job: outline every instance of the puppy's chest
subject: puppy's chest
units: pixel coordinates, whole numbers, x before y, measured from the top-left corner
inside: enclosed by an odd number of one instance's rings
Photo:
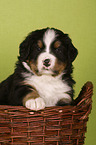
[[[38,92],[41,98],[42,97],[45,101],[47,105],[48,103],[48,107],[50,103],[50,107],[53,103],[53,106],[59,99],[63,98],[64,94],[69,91],[70,91],[70,88],[65,81],[65,84],[60,78],[56,78],[51,76],[42,75],[44,76],[33,76],[26,79],[27,84],[31,85],[31,86],[35,87]]]

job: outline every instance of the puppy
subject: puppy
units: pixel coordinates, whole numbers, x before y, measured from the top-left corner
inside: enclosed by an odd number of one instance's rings
[[[58,105],[60,106],[72,104],[74,91],[72,86],[76,83],[75,82],[72,78],[71,74],[73,69],[72,64],[78,53],[77,49],[74,47],[68,35],[57,29],[53,28],[44,28],[46,29],[37,30],[33,32],[30,33],[20,45],[20,52],[14,73],[5,80],[0,84],[0,104],[3,105],[11,105],[20,106],[22,105],[29,109],[34,110],[40,110],[45,108],[46,107]]]

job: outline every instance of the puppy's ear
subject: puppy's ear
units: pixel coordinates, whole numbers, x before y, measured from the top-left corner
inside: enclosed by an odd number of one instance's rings
[[[29,40],[27,38],[20,44],[19,49],[19,55],[20,53],[19,59],[23,61],[27,60],[28,56],[29,56],[30,48]]]
[[[67,42],[68,52],[68,57],[71,62],[73,62],[75,59],[78,53],[78,51],[74,46],[72,43],[71,39],[69,37],[68,39],[68,44]]]

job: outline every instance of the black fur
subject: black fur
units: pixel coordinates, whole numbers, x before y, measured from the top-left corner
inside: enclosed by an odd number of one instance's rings
[[[21,82],[23,82],[25,78],[22,75],[22,73],[26,72],[30,74],[30,72],[23,66],[22,62],[23,62],[27,60],[32,60],[30,59],[36,60],[39,54],[43,52],[42,51],[44,51],[44,47],[43,45],[42,50],[37,46],[37,40],[42,40],[42,38],[45,32],[48,28],[44,29],[35,31],[30,33],[20,45],[20,56],[18,57],[18,61],[16,65],[16,68],[13,74],[10,76],[0,84],[0,104],[3,105],[23,105],[23,103],[22,101],[24,96],[30,92],[32,91],[29,89],[33,87],[26,85],[25,85]],[[73,45],[71,41],[71,40],[67,34],[65,34],[59,30],[53,28],[58,35],[56,39],[58,40],[59,39],[62,43],[61,47],[55,50],[53,48],[52,52],[57,58],[63,62],[66,62],[67,60],[67,65],[65,71],[67,73],[62,76],[62,79],[67,81],[68,85],[72,87],[72,89],[75,82],[72,78],[71,73],[72,75],[73,68],[72,63],[76,57],[78,52],[77,51],[77,50]],[[72,91],[70,92],[72,99],[73,97],[73,92],[74,94],[73,88]],[[31,75],[33,75],[32,73]]]

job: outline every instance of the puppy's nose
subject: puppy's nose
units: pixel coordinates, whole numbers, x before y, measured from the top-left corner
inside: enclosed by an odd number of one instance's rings
[[[46,65],[44,66],[49,67],[51,65],[50,60],[51,59],[46,59],[43,61],[43,65]]]

